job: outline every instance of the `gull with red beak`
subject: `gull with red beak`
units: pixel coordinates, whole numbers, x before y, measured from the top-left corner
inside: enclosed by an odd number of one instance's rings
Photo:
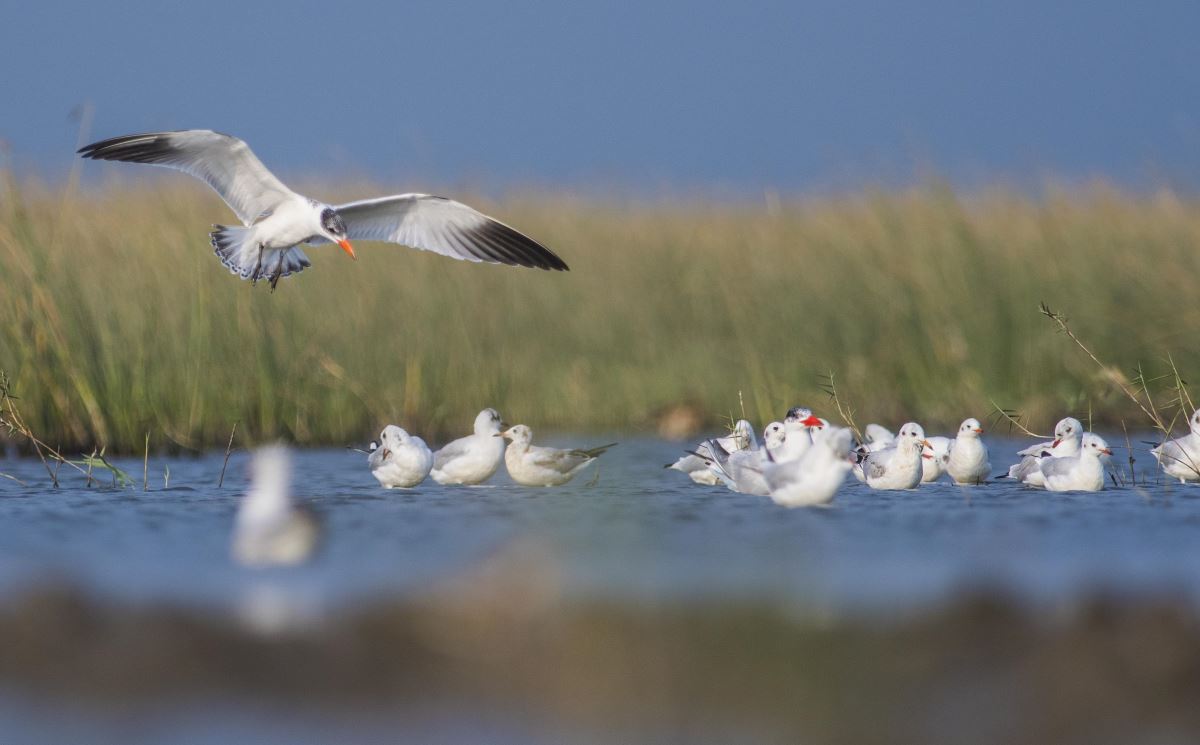
[[[462,260],[566,271],[568,266],[549,249],[510,227],[457,201],[413,192],[333,206],[295,193],[270,172],[241,139],[207,129],[123,135],[91,144],[77,151],[83,158],[149,164],[175,169],[203,180],[219,194],[242,222],[242,227],[216,226],[209,239],[216,255],[231,272],[248,281],[268,280],[273,290],[280,279],[299,272],[312,265],[298,244],[335,243],[352,258],[356,257],[350,238],[396,243]]]
[[[1021,461],[1009,468],[1008,476],[1031,486],[1045,487],[1044,477],[1039,467],[1045,459],[1074,456],[1078,453],[1084,426],[1074,417],[1066,417],[1057,423],[1054,430],[1055,438],[1052,442],[1041,442],[1017,452],[1022,457]]]
[[[1056,492],[1073,491],[1083,491],[1092,492],[1102,490],[1105,484],[1103,461],[1102,456],[1111,456],[1112,452],[1102,438],[1090,432],[1083,435],[1078,453],[1070,456],[1045,459],[1039,465],[1047,490]]]
[[[946,466],[946,470],[957,485],[978,485],[984,482],[990,474],[991,467],[986,446],[980,436],[983,432],[980,422],[972,417],[961,423],[956,437],[950,444]]]
[[[909,422],[902,426],[891,446],[868,453],[860,464],[865,481],[871,489],[892,490],[907,490],[916,488],[921,482],[923,472],[921,455],[924,448],[928,443],[923,428],[915,422]]]

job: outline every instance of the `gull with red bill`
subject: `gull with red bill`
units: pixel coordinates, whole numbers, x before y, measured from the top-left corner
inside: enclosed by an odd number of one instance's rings
[[[1103,456],[1111,456],[1112,452],[1104,440],[1097,435],[1089,432],[1082,436],[1078,453],[1074,455],[1045,459],[1038,466],[1043,476],[1046,489],[1054,492],[1075,491],[1092,492],[1102,490],[1105,484]]]
[[[957,485],[980,485],[990,476],[991,467],[987,449],[980,436],[983,432],[980,422],[973,418],[968,418],[961,424],[956,437],[950,444],[945,469]]]
[[[83,158],[149,164],[175,169],[201,179],[214,189],[242,221],[242,226],[216,226],[210,237],[214,252],[231,272],[253,283],[265,278],[273,289],[281,278],[297,273],[311,265],[299,244],[335,243],[352,258],[356,258],[350,239],[392,242],[462,260],[566,271],[568,266],[546,247],[512,228],[461,203],[442,197],[418,193],[400,194],[333,206],[295,193],[270,172],[240,138],[208,130],[187,130],[121,136],[89,144],[78,151]]]

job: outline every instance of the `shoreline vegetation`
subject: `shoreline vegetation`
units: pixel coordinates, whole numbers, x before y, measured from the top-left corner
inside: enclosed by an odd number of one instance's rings
[[[226,207],[199,185],[166,180],[110,182],[104,188],[48,190],[0,171],[0,359],[29,430],[63,452],[223,449],[236,422],[240,446],[279,438],[302,446],[365,443],[389,422],[434,439],[465,432],[478,410],[490,406],[541,431],[654,430],[673,416],[713,429],[737,414],[765,424],[798,402],[839,419],[825,388],[832,371],[840,400],[859,420],[951,427],[967,415],[986,420],[998,405],[1021,414],[1021,422],[1042,433],[1067,412],[1098,426],[1143,428],[1152,423],[1115,381],[1119,375],[1137,390],[1139,369],[1160,410],[1169,407],[1177,369],[1183,380],[1200,367],[1200,307],[1192,301],[1200,268],[1200,203],[1168,190],[1136,196],[1103,184],[1033,197],[1001,189],[964,196],[941,185],[763,204],[664,203],[638,207],[541,193],[495,201],[459,194],[556,250],[572,267],[566,275],[470,264],[395,246],[364,243],[356,263],[321,248],[307,250],[314,267],[270,289],[236,280],[210,255],[209,225],[233,219]],[[1062,313],[1108,367],[1101,369],[1071,347],[1039,311],[1042,302]],[[362,184],[324,191],[329,198],[352,198],[378,189]]]

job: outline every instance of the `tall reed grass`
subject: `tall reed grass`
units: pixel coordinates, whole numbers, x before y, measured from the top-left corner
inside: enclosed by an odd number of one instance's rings
[[[1033,198],[1001,189],[964,198],[940,186],[775,204],[662,203],[647,207],[542,194],[476,204],[554,247],[572,267],[566,274],[470,264],[385,244],[362,244],[356,264],[336,251],[312,249],[313,268],[281,282],[277,293],[236,280],[210,255],[208,225],[233,218],[202,185],[172,179],[110,184],[103,189],[53,191],[7,178],[0,198],[0,367],[9,371],[30,427],[52,444],[140,451],[147,431],[156,445],[223,446],[235,420],[250,441],[281,437],[304,444],[362,442],[389,421],[430,434],[463,431],[484,405],[543,430],[652,428],[661,411],[678,403],[696,407],[712,424],[736,409],[743,390],[748,414],[760,422],[778,417],[795,402],[827,409],[820,376],[835,371],[839,392],[861,419],[894,423],[914,417],[936,428],[987,415],[992,401],[1020,410],[1042,430],[1065,411],[1093,410],[1099,419],[1139,421],[1134,406],[1061,340],[1037,308],[1043,300],[1072,318],[1072,328],[1124,370],[1143,362],[1152,373],[1170,350],[1183,373],[1199,368],[1200,205],[1167,191],[1136,197],[1102,185]],[[381,190],[354,186],[329,196],[356,197]]]

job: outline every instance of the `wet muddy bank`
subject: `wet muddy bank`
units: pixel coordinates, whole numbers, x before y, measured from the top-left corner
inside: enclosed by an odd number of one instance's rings
[[[981,593],[902,619],[813,619],[765,605],[563,603],[520,591],[452,593],[355,609],[312,625],[270,631],[230,618],[164,607],[116,607],[62,587],[27,593],[0,606],[0,690],[123,708],[207,696],[244,696],[319,708],[381,710],[395,713],[442,705],[500,708],[522,718],[593,730],[612,724],[628,731],[678,732],[734,729],[768,741],[804,738],[811,742],[1195,742],[1200,726],[1200,617],[1168,599],[1136,601],[1096,598],[1050,615],[1031,611],[997,594]]]

